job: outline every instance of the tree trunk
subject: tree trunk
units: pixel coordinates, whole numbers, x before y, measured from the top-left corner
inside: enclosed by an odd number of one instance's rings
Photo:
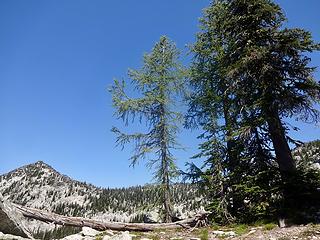
[[[167,132],[166,134],[165,108],[164,104],[161,104],[161,154],[162,176],[163,205],[164,209],[164,222],[168,223],[172,222],[172,210],[171,201],[170,188],[169,167],[169,162],[167,151]]]
[[[279,213],[281,218],[287,218],[294,208],[296,200],[295,201],[296,192],[295,183],[296,177],[295,179],[296,167],[295,162],[293,158],[285,135],[285,131],[278,113],[277,111],[272,111],[269,116],[268,121],[269,132],[273,145],[279,167],[280,172],[282,180],[283,196],[283,200],[282,207]]]
[[[165,187],[164,192],[164,209],[165,211],[164,222],[168,223],[172,222],[172,212],[171,201],[170,190],[168,181],[167,179],[165,184],[164,182]]]
[[[285,131],[280,119],[278,112],[274,110],[275,111],[270,111],[268,121],[269,132],[271,139],[272,140],[275,152],[277,161],[279,165],[279,169],[283,177],[290,175],[296,171],[296,167],[295,162],[293,158],[287,141],[285,135]]]

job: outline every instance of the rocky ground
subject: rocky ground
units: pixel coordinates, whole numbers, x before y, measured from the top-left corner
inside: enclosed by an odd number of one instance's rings
[[[84,227],[80,233],[65,237],[64,240],[163,240],[177,240],[181,239],[186,240],[215,240],[222,239],[245,240],[254,240],[258,239],[265,240],[292,240],[296,239],[300,240],[320,240],[320,225],[314,225],[310,224],[308,225],[294,226],[286,228],[280,228],[274,225],[269,224],[256,227],[251,227],[243,225],[226,228],[211,227],[196,229],[192,231],[184,230],[161,230],[154,232],[140,233],[142,232],[122,232],[108,231],[100,232],[90,228]],[[0,233],[0,239],[21,240],[26,240],[26,238]]]
[[[259,239],[264,240],[290,240],[297,239],[302,240],[306,239],[320,240],[320,225],[316,225],[294,226],[286,228],[280,228],[275,225],[269,224],[264,226],[252,227],[243,225],[227,228],[210,227],[206,228],[196,229],[192,232],[183,230],[175,231],[163,231],[148,233],[135,233],[135,236],[131,239],[148,239],[161,240],[159,239],[168,240],[176,240],[180,239],[191,240],[215,240],[222,239],[245,240],[255,240]]]

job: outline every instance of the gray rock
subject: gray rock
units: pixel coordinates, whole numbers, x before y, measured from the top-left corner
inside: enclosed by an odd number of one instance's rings
[[[115,235],[113,231],[111,230],[108,230],[104,231],[104,233],[110,236],[111,236]]]
[[[17,211],[13,205],[3,199],[2,195],[0,193],[0,232],[4,233],[5,234],[11,234],[17,236],[19,236],[25,238],[29,238],[33,239],[32,235],[22,223],[22,221],[23,217],[21,213]]]
[[[212,232],[213,234],[218,235],[224,235],[225,232],[220,230],[216,230]]]
[[[227,236],[228,236],[232,237],[238,235],[236,233],[232,231],[229,231],[224,234]]]
[[[85,232],[87,234],[94,233],[91,230],[97,231],[96,230],[88,228],[84,229],[83,227],[82,232],[81,232],[77,234],[71,235],[68,236],[63,238],[62,240],[95,240],[97,235],[97,234],[93,236],[86,235],[85,236],[83,232]],[[129,232],[127,230],[126,232],[122,232],[118,234],[113,236],[107,235],[103,236],[102,240],[132,240],[132,238]],[[96,231],[99,233],[101,232]]]
[[[132,240],[132,238],[129,232],[130,231],[126,231],[124,232],[123,232],[114,236],[110,237],[109,240]]]
[[[95,240],[95,237],[88,236],[84,236],[80,233],[76,234],[70,235],[66,237],[65,237],[62,239],[56,239],[59,240]]]
[[[217,230],[212,232],[214,235],[223,236],[229,236],[231,237],[236,236],[236,233],[232,231],[229,231],[225,232],[220,230]]]
[[[72,234],[74,235],[70,235],[63,238],[62,240],[76,240],[83,239],[82,235],[78,234]]]
[[[107,234],[105,235],[104,235],[102,240],[109,240],[112,236],[116,235],[112,232],[114,231],[108,230],[103,232],[105,233],[103,234]]]
[[[81,232],[83,236],[95,237],[96,235],[100,234],[100,232],[96,230],[89,227],[82,227],[82,232]]]

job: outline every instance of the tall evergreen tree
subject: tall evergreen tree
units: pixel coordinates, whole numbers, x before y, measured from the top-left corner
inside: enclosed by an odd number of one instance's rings
[[[313,108],[313,104],[319,101],[319,84],[313,78],[312,73],[315,69],[308,66],[310,59],[304,53],[320,49],[318,44],[314,43],[309,32],[301,29],[293,29],[281,28],[285,18],[283,13],[278,5],[269,0],[229,0],[225,1],[217,1],[217,5],[225,9],[219,17],[211,16],[213,22],[218,18],[219,27],[215,36],[223,40],[223,57],[219,60],[227,78],[233,83],[231,87],[241,110],[240,114],[244,113],[253,117],[254,122],[247,127],[256,127],[254,125],[265,130],[271,140],[280,170],[282,174],[294,172],[296,168],[291,153],[288,142],[287,127],[282,119],[286,117],[301,116],[305,119],[313,120],[318,117],[317,110]]]
[[[226,114],[231,115],[231,111],[226,111],[227,106],[225,104],[227,100],[221,93],[225,91],[221,89],[221,79],[218,72],[216,63],[211,59],[210,52],[211,47],[218,47],[218,45],[210,46],[204,42],[199,42],[193,46],[193,50],[196,54],[195,58],[190,70],[190,84],[192,88],[192,93],[189,97],[189,110],[187,116],[186,127],[191,128],[202,127],[203,133],[198,137],[203,141],[199,146],[200,152],[192,158],[204,158],[204,165],[199,169],[193,162],[189,166],[189,171],[186,176],[190,178],[194,178],[200,182],[211,199],[211,203],[209,209],[212,213],[214,220],[222,223],[229,222],[233,219],[228,208],[228,161],[229,156],[228,151],[231,151],[231,144],[227,147],[225,143],[232,140],[231,135],[231,129],[229,128],[230,137],[227,141],[226,124],[218,121],[218,119],[224,118]]]
[[[129,70],[129,75],[135,88],[141,96],[137,98],[130,98],[125,92],[125,83],[115,80],[114,85],[111,90],[113,99],[113,104],[116,109],[116,116],[128,124],[129,120],[133,120],[137,117],[141,123],[144,120],[148,128],[146,133],[138,133],[128,134],[122,133],[118,128],[113,128],[112,131],[117,134],[117,143],[123,146],[130,141],[135,143],[133,155],[130,159],[133,167],[139,159],[143,159],[149,156],[148,166],[155,169],[154,175],[157,182],[161,184],[164,215],[164,221],[169,223],[172,219],[172,203],[170,189],[170,182],[178,173],[172,150],[180,146],[176,140],[176,135],[178,131],[178,124],[182,119],[182,114],[174,110],[178,98],[176,97],[183,91],[184,70],[178,61],[179,53],[174,43],[166,37],[161,37],[159,42],[155,44],[154,48],[150,54],[146,54],[143,59],[144,65],[140,70]]]
[[[296,167],[290,151],[289,141],[296,142],[288,136],[289,126],[285,124],[284,117],[299,117],[305,120],[317,121],[318,113],[314,107],[314,103],[319,103],[320,84],[314,80],[313,75],[314,68],[309,66],[310,59],[305,53],[320,49],[320,46],[313,41],[310,33],[301,29],[293,29],[281,28],[285,18],[279,6],[270,0],[216,0],[206,9],[205,14],[201,21],[201,31],[197,36],[197,40],[192,49],[195,55],[191,71],[191,81],[194,91],[190,103],[190,116],[197,119],[199,124],[204,127],[207,136],[213,136],[213,132],[220,131],[219,144],[225,146],[225,155],[219,160],[225,162],[225,168],[224,175],[232,192],[242,184],[240,180],[252,176],[259,176],[264,171],[271,171],[276,161],[284,183],[289,182],[296,171]],[[217,142],[214,138],[207,137],[206,149],[201,148],[203,153],[208,152],[210,144]],[[237,203],[236,194],[232,194],[233,202],[229,204],[237,210],[237,204],[241,204],[243,199]],[[213,169],[220,165],[212,164]]]

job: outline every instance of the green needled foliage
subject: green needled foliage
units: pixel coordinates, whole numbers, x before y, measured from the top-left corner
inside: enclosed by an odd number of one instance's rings
[[[172,217],[172,210],[170,192],[170,181],[177,176],[178,172],[172,150],[178,148],[179,145],[176,140],[176,135],[179,130],[178,123],[182,121],[183,117],[181,113],[174,110],[178,100],[179,94],[183,93],[185,71],[182,66],[178,61],[179,53],[174,43],[170,41],[167,37],[161,37],[159,42],[156,43],[150,54],[146,54],[143,59],[144,66],[139,70],[129,70],[128,74],[131,79],[135,90],[142,96],[137,98],[132,98],[127,95],[125,91],[126,86],[124,81],[115,80],[114,85],[111,89],[113,104],[116,110],[115,115],[127,125],[132,121],[138,119],[140,123],[145,122],[147,127],[147,133],[139,133],[127,134],[114,127],[112,130],[117,136],[117,144],[123,147],[130,142],[134,142],[134,149],[132,157],[130,159],[132,167],[141,159],[149,158],[147,165],[151,168],[155,169],[154,177],[161,185],[163,192],[164,221],[170,222]]]
[[[197,34],[197,41],[192,47],[194,58],[191,68],[190,81],[193,91],[189,100],[188,127],[201,126],[205,132],[199,137],[204,140],[200,147],[200,154],[194,157],[202,157],[206,159],[202,171],[191,165],[191,170],[202,179],[213,199],[211,207],[215,219],[221,222],[231,221],[235,215],[239,220],[246,213],[245,220],[269,213],[277,200],[274,196],[287,198],[292,197],[292,186],[297,185],[291,183],[298,172],[289,147],[289,142],[298,143],[288,136],[289,125],[286,125],[283,119],[287,117],[293,117],[307,121],[314,122],[318,120],[318,112],[313,106],[320,101],[320,85],[313,77],[314,68],[309,66],[310,60],[306,53],[320,49],[320,45],[313,41],[310,33],[304,30],[282,28],[285,17],[280,7],[270,0],[216,0],[207,8],[201,21],[201,32]],[[283,191],[279,193],[280,182]]]

